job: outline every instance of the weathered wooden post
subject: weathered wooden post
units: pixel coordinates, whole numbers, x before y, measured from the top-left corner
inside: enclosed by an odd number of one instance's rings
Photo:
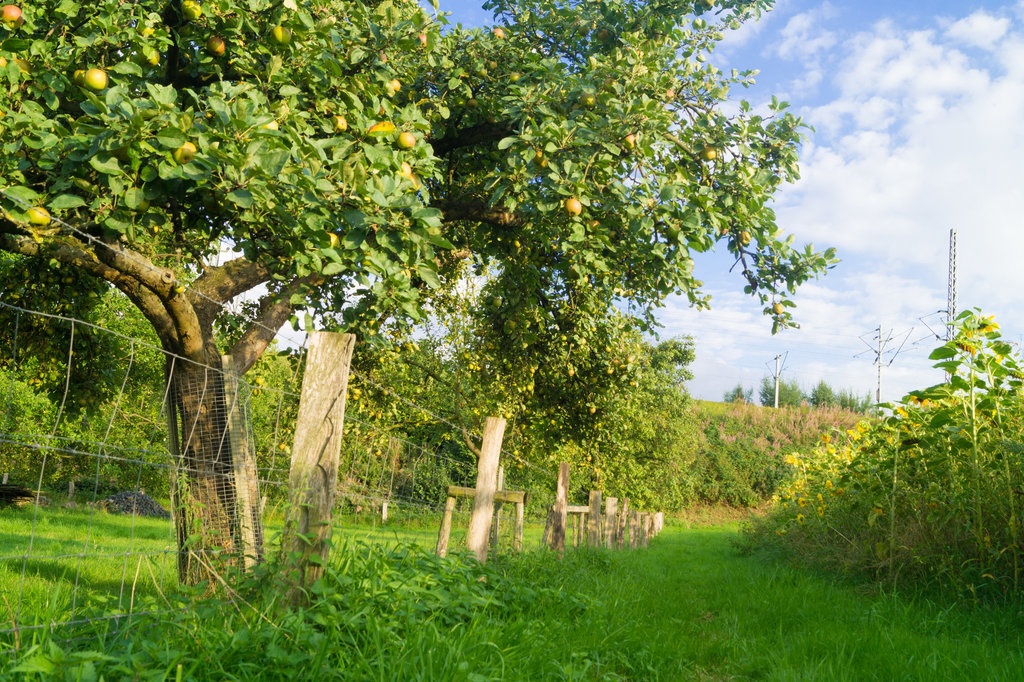
[[[487,560],[488,544],[494,510],[494,499],[501,446],[506,422],[504,418],[488,417],[485,423],[482,442],[478,459],[478,469],[476,487],[467,536],[467,546],[482,564]]]
[[[449,541],[456,498],[450,494],[447,498],[444,512],[439,532],[436,550],[437,557],[445,557],[447,553]]]
[[[664,526],[664,512],[657,512],[654,516],[654,520],[653,535],[656,536],[660,534],[663,530]]]
[[[652,515],[648,512],[642,513],[641,522],[641,543],[643,548],[648,548],[650,540],[653,522]]]
[[[513,550],[517,552],[521,552],[523,547],[523,540],[525,513],[525,507],[526,497],[524,493],[523,500],[515,504],[515,510],[516,516],[513,540]]]
[[[400,451],[401,453],[401,442],[397,438],[389,437],[389,458],[391,471],[387,495],[383,501],[381,507],[381,519],[383,524],[387,524],[390,498],[393,490],[395,472],[398,466]]]
[[[636,509],[630,511],[630,549],[636,550],[639,546],[640,540],[640,514]]]
[[[619,513],[616,529],[616,539],[615,543],[617,549],[623,549],[627,530],[630,510],[629,505],[630,499],[626,496],[622,501],[622,507]]]
[[[604,543],[606,548],[611,549],[615,549],[615,540],[617,529],[617,511],[618,499],[614,497],[608,497],[605,501],[604,528]]]
[[[541,548],[548,547],[552,532],[554,515],[554,505],[550,505],[547,510],[546,521],[542,536]]]
[[[501,519],[503,502],[496,498],[495,501],[495,508],[490,541],[491,547],[497,548],[499,543],[500,529],[500,523]],[[504,478],[505,478],[504,465],[499,465],[497,476],[497,491],[504,491],[505,487]]]
[[[598,490],[591,490],[589,494],[588,529],[588,540],[587,544],[591,547],[600,547],[602,543],[602,493]]]
[[[332,528],[332,513],[337,488],[338,464],[343,428],[350,363],[355,343],[355,335],[321,332],[310,332],[289,475],[289,504],[281,547],[293,576],[293,585],[289,594],[289,602],[295,607],[307,602],[305,589],[322,575],[329,548]]]
[[[553,525],[551,535],[551,548],[561,556],[564,555],[567,518],[569,470],[569,463],[564,462],[560,463],[556,491],[556,499],[553,511]]]
[[[227,426],[226,440],[232,463],[242,551],[242,565],[244,569],[249,569],[263,558],[263,530],[256,464],[248,445],[248,440],[239,401],[238,387],[239,379],[235,370],[232,356],[225,354],[222,358],[224,397],[227,412],[225,422]]]

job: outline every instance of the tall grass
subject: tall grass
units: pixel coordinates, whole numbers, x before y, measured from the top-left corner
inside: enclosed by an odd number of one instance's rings
[[[337,548],[307,610],[287,611],[277,601],[273,567],[267,567],[232,601],[204,599],[180,603],[189,609],[167,611],[158,619],[142,619],[96,640],[64,643],[38,640],[0,673],[0,679],[171,679],[179,679],[314,680],[692,680],[724,679],[815,680],[1016,680],[1024,666],[1021,613],[1010,607],[973,607],[873,591],[775,561],[770,556],[741,557],[734,548],[736,525],[689,529],[672,525],[643,552],[577,551],[560,560],[546,553],[502,556],[485,568],[463,554],[443,560],[408,545],[388,548],[349,543]]]

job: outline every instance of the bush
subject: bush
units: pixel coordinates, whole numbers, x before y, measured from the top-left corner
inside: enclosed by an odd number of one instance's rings
[[[816,448],[787,458],[797,477],[777,495],[770,513],[749,531],[754,544],[775,544],[819,564],[869,575],[880,581],[929,588],[945,588],[979,597],[1018,594],[1021,587],[1021,491],[1024,486],[1024,410],[1020,364],[1013,348],[1001,340],[993,321],[969,310],[957,318],[955,339],[937,348],[931,356],[950,376],[949,382],[908,394],[901,403],[887,406],[893,414],[877,423],[864,422],[834,441],[826,436]]]

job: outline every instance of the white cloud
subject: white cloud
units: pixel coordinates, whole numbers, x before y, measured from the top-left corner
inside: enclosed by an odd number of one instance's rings
[[[833,17],[836,13],[834,8],[827,2],[815,9],[792,16],[780,33],[780,39],[775,45],[775,53],[780,57],[786,59],[798,58],[807,61],[834,46],[837,41],[837,34],[820,26],[823,21]]]
[[[949,39],[969,46],[986,49],[994,49],[999,41],[1005,36],[1010,27],[1010,20],[1004,17],[995,17],[981,9],[974,13],[953,23],[946,27],[945,34]]]

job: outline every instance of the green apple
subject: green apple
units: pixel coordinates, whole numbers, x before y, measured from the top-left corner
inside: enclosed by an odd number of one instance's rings
[[[108,86],[108,77],[106,73],[103,69],[95,68],[91,68],[84,73],[83,80],[83,85],[90,90],[95,91],[100,91],[104,89]]]

